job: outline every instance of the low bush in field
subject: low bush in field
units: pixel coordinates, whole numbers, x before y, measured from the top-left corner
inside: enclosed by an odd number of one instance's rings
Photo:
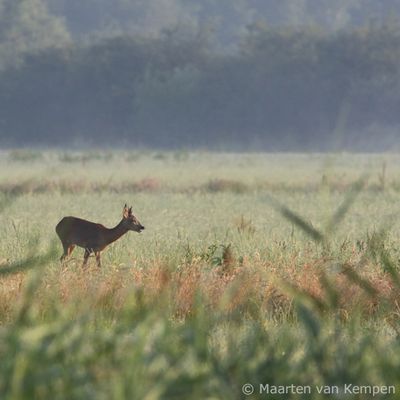
[[[24,162],[28,163],[30,162],[43,160],[44,157],[42,152],[38,151],[21,149],[15,149],[17,150],[13,150],[8,153],[8,157],[9,161],[20,162]]]
[[[206,190],[211,191],[209,192],[231,191],[237,193],[242,193],[248,190],[247,185],[241,182],[237,181],[230,180],[224,179],[213,179],[208,182],[205,186]]]
[[[117,183],[101,182],[91,182],[83,180],[57,180],[59,181],[51,180],[47,181],[43,180],[40,181],[30,180],[24,182],[12,183],[0,183],[0,192],[7,195],[16,196],[26,194],[41,194],[58,192],[62,194],[100,193],[103,192],[122,193],[131,192],[148,192],[160,190],[161,184],[159,180],[155,178],[145,178],[137,181]]]
[[[92,151],[88,152],[84,152],[78,153],[68,152],[60,153],[58,156],[59,160],[64,163],[80,163],[84,164],[91,161],[97,161],[108,162],[112,161],[113,157],[114,156],[112,152],[96,151]]]

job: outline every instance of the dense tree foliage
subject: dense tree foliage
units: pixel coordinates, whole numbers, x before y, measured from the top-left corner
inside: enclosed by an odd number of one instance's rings
[[[244,31],[248,25],[257,22],[264,22],[270,26],[287,26],[298,27],[310,25],[319,25],[328,30],[337,30],[353,26],[363,25],[371,21],[381,22],[400,13],[400,0],[378,1],[374,0],[222,0],[84,0],[43,0],[54,15],[63,17],[72,37],[81,38],[94,33],[104,35],[112,33],[125,33],[156,34],[169,27],[181,24],[195,28],[203,24],[212,25],[216,32],[218,39],[224,44],[237,40],[240,33]]]
[[[128,145],[134,146],[235,148],[240,146],[251,149],[326,149],[335,146],[358,148],[386,148],[396,138],[400,119],[398,111],[400,102],[400,28],[394,19],[366,22],[360,18],[361,2],[383,18],[383,10],[376,2],[343,0],[336,2],[305,0],[301,2],[227,1],[180,2],[176,0],[154,1],[117,1],[112,3],[101,0],[75,1],[55,0],[51,3],[44,0],[0,0],[0,145]],[[328,15],[336,15],[338,22],[326,29]],[[222,23],[218,18],[222,14],[238,27]],[[79,14],[81,19],[71,31],[72,16]],[[82,41],[75,38],[89,32],[97,34]],[[390,0],[386,4],[399,9],[400,1]],[[276,24],[267,23],[271,15],[276,17]],[[306,19],[311,6],[316,9]],[[256,9],[263,18],[255,19]],[[105,18],[105,10],[109,10],[109,19]]]
[[[39,49],[65,45],[69,40],[69,34],[61,18],[49,14],[46,5],[40,0],[0,0],[0,68],[16,64],[20,59],[21,55],[26,52],[32,52]]]

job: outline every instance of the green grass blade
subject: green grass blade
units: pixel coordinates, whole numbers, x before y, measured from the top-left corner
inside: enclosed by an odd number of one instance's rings
[[[275,209],[285,218],[296,226],[302,230],[316,242],[324,242],[324,235],[320,231],[315,228],[303,218],[299,215],[287,207],[276,200],[268,196],[267,200],[273,207]]]
[[[357,272],[350,268],[344,265],[342,267],[342,271],[345,276],[351,281],[357,285],[367,293],[370,297],[374,298],[378,295],[378,291],[365,279],[360,276]]]
[[[348,211],[355,201],[358,195],[361,191],[365,185],[367,179],[367,175],[363,175],[360,179],[353,184],[351,190],[347,194],[344,200],[332,216],[327,225],[326,230],[326,234],[331,234],[337,227],[341,223]]]
[[[55,242],[53,241],[46,253],[37,255],[30,255],[26,256],[23,260],[8,264],[5,265],[0,268],[0,278],[5,276],[10,275],[29,270],[36,267],[41,266],[45,266],[56,257],[56,249]],[[32,250],[30,253],[32,254]]]

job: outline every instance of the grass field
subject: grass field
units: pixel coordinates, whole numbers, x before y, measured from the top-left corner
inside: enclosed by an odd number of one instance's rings
[[[117,151],[69,152],[17,150],[0,153],[0,399],[139,399],[342,398],[347,399],[400,398],[400,250],[400,157],[396,154],[240,154],[172,152],[131,152]],[[120,221],[124,203],[129,203],[146,230],[140,234],[130,232],[104,251],[100,271],[91,257],[89,268],[82,270],[83,249],[76,249],[65,269],[59,264],[62,248],[53,228],[63,216],[74,215],[112,227]]]

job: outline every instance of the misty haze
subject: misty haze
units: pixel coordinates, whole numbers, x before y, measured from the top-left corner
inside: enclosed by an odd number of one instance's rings
[[[0,0],[0,400],[107,400],[380,399],[400,399],[400,0]]]
[[[279,0],[224,0],[214,1],[150,0],[146,1],[106,0],[0,0],[0,145],[7,147],[23,146],[77,148],[112,146],[138,148],[287,151],[291,150],[398,150],[400,118],[400,2],[396,0],[377,1],[373,0]]]

